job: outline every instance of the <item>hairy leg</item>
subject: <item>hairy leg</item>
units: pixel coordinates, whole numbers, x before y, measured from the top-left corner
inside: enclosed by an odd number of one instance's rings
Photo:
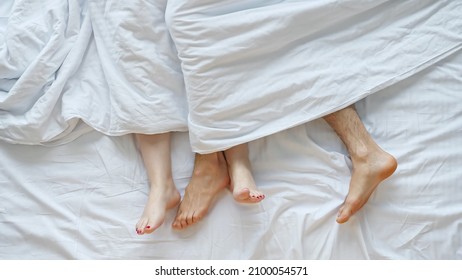
[[[254,203],[259,202],[265,197],[263,193],[258,190],[251,171],[251,166],[248,155],[248,144],[241,144],[224,151],[227,163],[231,181],[231,191],[233,192],[233,196],[236,201],[243,203]]]
[[[184,196],[181,202],[176,216],[172,226],[176,229],[183,229],[199,221],[205,216],[218,193],[224,189],[229,183],[229,177],[225,160],[222,152],[216,152],[218,153],[204,154],[195,154],[194,170],[190,182],[186,188]]]
[[[165,214],[167,210],[175,207],[180,201],[181,197],[173,181],[171,166],[170,143],[170,133],[147,135],[137,134],[136,137],[138,143],[147,173],[150,185],[150,190],[148,200],[141,217],[136,226],[136,230],[138,234],[152,233],[156,229],[161,226],[165,218]]]
[[[372,138],[364,126],[357,113],[353,105],[324,117],[328,124],[333,128],[345,145],[350,155],[353,166],[353,171],[349,187],[349,191],[344,203],[340,208],[337,219],[337,223],[344,223],[360,209],[361,209],[381,182],[393,174],[397,167],[397,161],[392,155],[382,150]]]

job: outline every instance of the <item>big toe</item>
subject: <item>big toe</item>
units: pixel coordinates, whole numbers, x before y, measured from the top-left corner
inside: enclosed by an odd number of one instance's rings
[[[245,201],[249,199],[250,199],[250,190],[247,188],[242,188],[244,189],[236,190],[233,194],[235,200],[240,201]]]
[[[337,223],[341,224],[347,222],[349,220],[350,216],[351,215],[348,215],[346,211],[340,211],[336,219]]]
[[[340,224],[347,222],[350,218],[355,212],[354,208],[352,205],[345,203],[340,209],[338,213],[338,215],[336,221]]]

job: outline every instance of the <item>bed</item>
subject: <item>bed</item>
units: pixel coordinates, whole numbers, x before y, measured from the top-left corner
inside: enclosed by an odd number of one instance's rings
[[[181,115],[172,138],[172,167],[176,186],[182,195],[191,177],[195,152],[207,152],[235,145],[239,141],[249,142],[250,157],[256,182],[267,198],[255,205],[236,204],[228,190],[220,193],[205,219],[181,232],[171,228],[176,208],[168,211],[165,223],[152,234],[138,236],[134,227],[143,209],[149,190],[145,169],[132,133],[155,133],[149,122],[139,127],[124,126],[132,111],[141,112],[146,104],[134,103],[124,108],[107,109],[89,104],[115,104],[117,100],[104,103],[108,89],[88,79],[104,82],[104,50],[98,49],[86,1],[8,1],[0,2],[0,259],[167,259],[215,259],[462,259],[462,101],[462,20],[455,18],[429,29],[434,40],[420,51],[430,56],[396,79],[341,102],[340,107],[353,102],[366,127],[378,144],[397,158],[398,170],[380,185],[363,208],[345,224],[335,223],[336,214],[347,193],[352,165],[344,145],[318,112],[302,119],[293,120],[287,127],[259,132],[251,126],[245,127],[243,135],[232,135],[228,131],[213,138],[213,130],[191,135],[181,124]],[[8,32],[41,32],[43,25],[59,28],[58,23],[66,23],[63,31],[44,45],[27,34],[12,43]],[[121,117],[105,129],[98,125],[99,119],[90,119],[106,109]],[[200,74],[183,65],[187,84]],[[441,7],[450,2],[455,13],[461,10],[462,1],[439,1]],[[195,120],[213,120],[215,110],[208,115],[188,116]],[[76,116],[73,111],[78,106],[89,115]],[[380,1],[393,6],[398,14],[396,1]],[[437,34],[445,34],[450,43],[443,41]],[[345,1],[351,10],[357,1]],[[419,59],[422,53],[411,53],[411,57]],[[31,20],[23,22],[17,14]],[[407,65],[393,65],[406,70]],[[343,1],[323,1],[330,4]],[[213,139],[210,143],[201,139]]]

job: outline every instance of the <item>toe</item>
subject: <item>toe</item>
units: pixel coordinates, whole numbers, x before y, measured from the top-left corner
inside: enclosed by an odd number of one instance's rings
[[[174,220],[172,224],[172,227],[176,229],[180,229],[180,223],[176,220]]]
[[[185,221],[187,226],[192,225],[193,223],[193,219],[194,213],[189,213],[186,218]]]
[[[348,221],[351,215],[351,210],[345,205],[343,206],[342,206],[338,213],[336,221],[340,224],[344,223]]]
[[[180,229],[183,229],[187,227],[188,225],[186,221],[186,218],[182,218],[184,219],[181,219],[180,224]]]
[[[144,229],[144,233],[149,234],[153,232],[154,231],[154,227],[150,225],[147,225]]]
[[[235,198],[240,201],[244,201],[249,199],[250,198],[251,198],[250,190],[248,188],[244,188],[234,193]]]
[[[203,215],[199,213],[195,212],[192,218],[192,220],[193,224],[199,222],[203,217]]]
[[[179,212],[175,218],[173,223],[172,224],[172,225],[175,229],[180,230],[182,229],[182,221],[183,217],[182,219],[183,214],[180,210]]]
[[[137,234],[141,235],[144,234],[144,230],[147,224],[147,221],[146,221],[143,219],[139,221],[136,226],[136,230]]]

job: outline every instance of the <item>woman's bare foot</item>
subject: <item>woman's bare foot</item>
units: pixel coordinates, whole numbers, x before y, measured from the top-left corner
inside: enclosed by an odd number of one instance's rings
[[[379,148],[379,149],[371,153],[368,153],[361,156],[352,157],[353,169],[352,175],[350,183],[349,192],[344,203],[340,209],[336,221],[339,223],[344,223],[348,221],[350,217],[363,207],[377,187],[381,182],[393,174],[397,167],[397,162],[395,158]]]
[[[251,171],[251,166],[248,154],[248,144],[240,144],[225,151],[225,155],[231,180],[230,190],[232,191],[234,199],[238,202],[243,203],[257,203],[264,199],[265,195],[258,190]]]
[[[181,202],[176,216],[172,226],[176,229],[183,229],[199,221],[205,216],[218,193],[224,189],[229,183],[229,177],[226,162],[221,151],[216,153],[202,155],[196,154],[194,170],[190,182],[186,188],[184,196]]]
[[[228,166],[231,179],[231,184],[230,188],[233,194],[234,199],[238,202],[243,203],[255,203],[259,202],[265,198],[265,195],[257,189],[256,185],[250,170],[244,165],[236,164]]]
[[[139,235],[151,233],[162,225],[164,221],[165,217],[166,211],[173,208],[177,206],[180,201],[181,197],[173,182],[171,182],[161,187],[156,187],[155,185],[151,185],[151,188],[149,196],[148,201],[145,207],[142,215],[140,219],[136,225],[136,231]]]

